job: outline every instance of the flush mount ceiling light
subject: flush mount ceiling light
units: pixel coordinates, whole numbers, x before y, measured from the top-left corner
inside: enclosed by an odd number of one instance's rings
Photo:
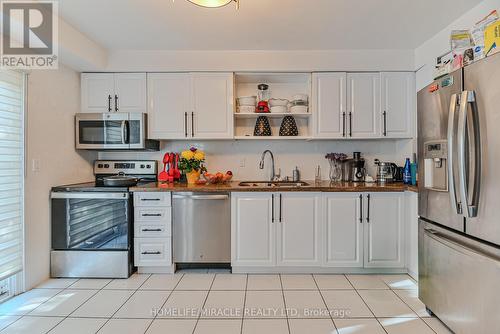
[[[216,8],[225,6],[233,2],[235,2],[238,10],[239,8],[239,0],[187,0],[190,2],[199,6],[209,8]]]

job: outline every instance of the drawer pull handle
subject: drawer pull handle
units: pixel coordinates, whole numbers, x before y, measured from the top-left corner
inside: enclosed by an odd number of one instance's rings
[[[141,198],[141,201],[159,201],[162,199],[158,198]]]
[[[140,254],[145,255],[158,255],[162,253],[159,251],[151,252],[149,251],[145,251]]]
[[[158,229],[142,229],[143,232],[160,232],[163,230],[160,228],[156,228]]]
[[[142,214],[143,217],[160,217],[163,215],[160,213],[156,214]]]

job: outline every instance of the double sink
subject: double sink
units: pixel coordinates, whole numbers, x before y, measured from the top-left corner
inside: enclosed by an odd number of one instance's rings
[[[310,184],[306,182],[302,181],[295,182],[287,181],[243,181],[238,184],[238,185],[244,187],[264,187],[275,188],[273,187],[280,188],[294,188],[310,186]]]

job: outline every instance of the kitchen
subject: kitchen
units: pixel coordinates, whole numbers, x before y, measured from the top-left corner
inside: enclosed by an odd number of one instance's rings
[[[492,282],[498,277],[498,229],[488,224],[492,197],[488,172],[495,154],[484,149],[482,167],[478,138],[491,144],[493,131],[475,126],[485,122],[483,95],[489,91],[474,74],[493,70],[498,57],[489,48],[487,58],[471,62],[465,43],[484,30],[487,45],[490,24],[494,27],[500,3],[492,0],[435,5],[434,23],[422,29],[421,17],[429,13],[414,4],[397,5],[400,24],[406,20],[423,30],[412,36],[410,26],[395,32],[389,22],[380,23],[377,32],[393,37],[394,47],[381,36],[367,40],[355,22],[346,20],[355,6],[342,1],[320,1],[306,11],[319,17],[322,28],[312,23],[305,32],[318,37],[296,41],[286,37],[298,29],[275,19],[274,30],[254,31],[240,21],[252,19],[259,8],[286,9],[291,17],[301,15],[294,6],[224,0],[226,7],[208,8],[185,1],[143,4],[110,0],[102,4],[102,11],[75,1],[59,1],[59,69],[30,70],[26,77],[24,129],[24,192],[18,196],[24,202],[23,251],[14,276],[6,280],[6,300],[0,305],[1,333],[67,333],[78,329],[83,333],[213,333],[303,333],[492,333],[499,292]],[[368,22],[375,17],[382,21],[388,17],[388,1],[379,0],[380,5],[370,4],[358,14]],[[463,281],[453,282],[457,275],[483,284],[460,297]],[[319,29],[337,29],[345,23],[351,28],[352,37],[318,33]],[[213,32],[189,25],[186,15],[211,25]],[[449,102],[453,95],[458,115],[448,123]],[[460,106],[471,104],[471,118],[458,116]],[[457,251],[477,259],[477,267],[456,255]],[[322,10],[336,12],[334,23],[321,14]],[[111,26],[106,15],[116,11],[117,25]],[[404,6],[414,6],[415,15],[404,14]],[[125,27],[133,16],[137,31]],[[229,24],[238,26],[239,33],[228,33]],[[127,33],[126,39],[116,27],[121,25]],[[450,42],[453,54],[463,53],[449,60]],[[95,26],[85,17],[96,17]],[[468,144],[471,154],[462,154]],[[471,200],[471,208],[460,208]],[[167,14],[171,22],[160,20]]]

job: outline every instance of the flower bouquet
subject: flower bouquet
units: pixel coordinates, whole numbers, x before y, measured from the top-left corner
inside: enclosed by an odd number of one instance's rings
[[[181,157],[179,163],[179,168],[186,176],[188,184],[195,184],[199,179],[202,172],[207,171],[203,163],[205,162],[205,153],[202,151],[194,147],[189,148],[191,149],[181,152]]]
[[[331,181],[333,182],[337,182],[341,180],[342,178],[342,163],[348,159],[347,155],[343,153],[329,153],[324,157],[329,161],[330,165],[330,169],[329,176]]]

